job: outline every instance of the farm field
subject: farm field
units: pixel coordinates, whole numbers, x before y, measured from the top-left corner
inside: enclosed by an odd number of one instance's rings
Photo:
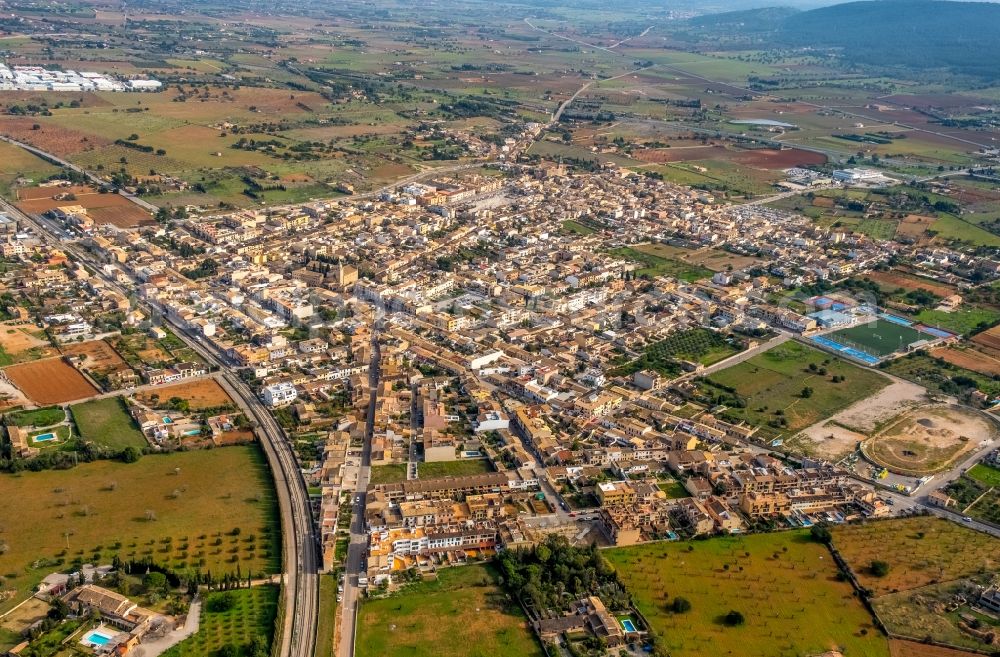
[[[65,420],[66,414],[62,407],[56,406],[7,414],[6,418],[10,424],[22,427],[30,426],[45,427],[57,424]]]
[[[232,400],[216,380],[211,378],[201,378],[180,384],[158,387],[144,390],[136,395],[137,400],[145,404],[154,406],[168,402],[172,398],[177,397],[188,401],[191,410],[197,411],[207,409],[211,409],[234,405]]]
[[[16,182],[20,178],[32,181],[36,183],[59,172],[57,167],[20,148],[5,142],[0,142],[0,194],[12,196]]]
[[[56,354],[55,350],[48,341],[37,335],[44,335],[32,324],[5,324],[0,326],[0,366],[44,358]]]
[[[388,598],[364,601],[359,610],[356,654],[361,657],[541,657],[543,653],[520,608],[496,585],[496,574],[491,566],[471,565],[441,569],[435,580],[412,584]]]
[[[949,364],[991,377],[1000,375],[1000,359],[975,349],[962,345],[936,348],[929,351],[930,356],[936,359],[940,359]]]
[[[950,581],[1000,567],[1000,540],[937,517],[915,517],[836,527],[833,531],[833,543],[857,576],[862,585],[879,595],[925,586],[932,583]],[[868,571],[869,564],[876,559],[886,560],[890,567],[888,575],[878,578]]]
[[[644,369],[651,369],[665,376],[675,376],[680,373],[681,367],[674,361],[683,360],[709,366],[739,352],[739,349],[728,341],[720,334],[704,328],[694,328],[679,331],[648,347],[640,358],[617,367],[611,371],[615,376],[625,376]]]
[[[890,639],[890,657],[977,657],[981,654],[915,642],[895,639]]]
[[[974,389],[978,389],[989,395],[1000,394],[1000,382],[994,380],[993,376],[977,372],[966,368],[964,359],[970,357],[970,352],[950,349],[943,353],[935,349],[931,355],[920,351],[882,363],[879,368],[891,374],[913,381],[932,390],[952,395],[958,394],[968,389],[966,383],[970,382]],[[983,359],[982,368],[989,366],[990,361]],[[956,381],[962,382],[960,386]]]
[[[873,620],[855,596],[851,584],[836,580],[836,565],[824,544],[812,541],[807,532],[785,532],[680,543],[663,543],[609,550],[604,553],[671,655],[675,657],[699,657],[703,655],[751,655],[762,657],[789,657],[837,649],[849,656],[888,657],[888,641],[875,629]],[[746,618],[744,626],[728,627],[719,620],[730,610],[740,611]],[[675,597],[684,597],[692,604],[689,612],[677,614],[667,609]]]
[[[279,594],[278,586],[266,585],[252,588],[210,593],[203,600],[199,629],[197,633],[163,653],[163,657],[199,657],[218,654],[223,647],[233,645],[243,652],[254,639],[264,640],[265,654],[269,654],[270,638],[274,636]]]
[[[238,562],[243,573],[274,573],[280,567],[278,514],[271,478],[258,446],[244,446],[146,456],[134,464],[111,461],[86,462],[70,470],[31,472],[0,476],[0,499],[17,500],[18,514],[5,514],[3,539],[9,549],[0,556],[0,569],[6,576],[5,588],[16,592],[12,599],[0,603],[0,614],[27,597],[41,578],[76,561],[107,563],[117,554],[124,559],[150,558],[175,570],[210,570],[216,575],[235,571]]]
[[[56,208],[78,205],[87,209],[89,215],[96,224],[109,224],[122,228],[131,228],[155,223],[150,213],[123,196],[112,193],[99,193],[95,188],[87,186],[55,186],[18,190],[18,198],[17,207],[27,214],[42,214]]]
[[[431,479],[445,477],[457,477],[487,473],[493,471],[487,459],[464,459],[450,462],[421,462],[418,466],[418,476],[422,479]]]
[[[79,366],[98,380],[113,372],[128,369],[128,365],[114,349],[105,340],[96,340],[80,343],[72,343],[60,346],[62,353],[80,358]]]
[[[632,247],[621,247],[611,250],[610,255],[640,263],[644,266],[636,271],[637,276],[647,276],[651,277],[668,276],[682,281],[691,282],[709,277],[714,273],[710,270],[704,267],[679,261],[665,255],[661,255],[660,245],[654,244],[645,244]]]
[[[765,435],[791,434],[830,416],[859,400],[871,397],[891,382],[876,372],[861,368],[797,342],[789,341],[736,365],[715,373],[699,381],[702,393],[727,406],[726,416],[762,427]],[[802,395],[805,388],[813,390],[807,398]],[[833,376],[845,377],[841,382],[833,382]],[[817,367],[814,371],[809,368],[812,363]]]
[[[965,475],[988,486],[995,487],[1000,487],[1000,469],[981,463],[979,463],[969,469]]]
[[[937,641],[954,646],[959,646],[975,650],[989,650],[989,644],[962,630],[959,625],[961,618],[959,614],[976,617],[983,623],[984,628],[1000,626],[1000,623],[965,606],[959,611],[946,611],[947,603],[965,591],[964,580],[931,585],[890,594],[874,599],[873,606],[891,634],[906,637],[932,637]]]
[[[80,435],[85,440],[92,441],[113,451],[119,451],[127,447],[145,448],[148,444],[144,435],[137,429],[122,400],[118,397],[110,397],[71,406],[70,410]]]
[[[60,358],[51,358],[10,366],[3,370],[5,376],[30,399],[37,404],[45,405],[56,404],[86,398],[97,392],[93,386],[75,369]]]
[[[1000,318],[1000,311],[990,307],[971,307],[965,306],[954,312],[947,312],[929,309],[923,310],[915,316],[916,320],[927,325],[961,334],[969,334],[981,326],[993,324]]]
[[[874,271],[866,274],[865,278],[875,282],[888,291],[902,288],[907,291],[923,290],[941,297],[946,297],[956,293],[957,289],[951,286],[901,272],[895,271],[886,272]]]

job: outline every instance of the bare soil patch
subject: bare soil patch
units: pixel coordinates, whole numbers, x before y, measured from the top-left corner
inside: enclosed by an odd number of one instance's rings
[[[136,395],[137,399],[146,405],[151,405],[153,396],[158,395],[160,403],[165,402],[174,397],[178,397],[188,401],[192,410],[199,410],[207,408],[213,408],[233,404],[232,400],[215,380],[210,378],[203,378],[197,380],[169,386],[158,387],[146,390]]]
[[[970,350],[962,350],[948,347],[931,350],[931,356],[940,358],[956,366],[991,376],[1000,374],[1000,360],[980,351]]]
[[[960,457],[996,435],[996,429],[991,422],[973,411],[956,406],[922,407],[905,414],[864,444],[863,451],[870,460],[893,471],[908,475],[919,475],[937,472],[946,467]]]
[[[3,375],[15,385],[31,400],[40,405],[56,404],[86,398],[93,395],[97,392],[80,373],[61,358],[51,358],[12,366],[3,369]]]

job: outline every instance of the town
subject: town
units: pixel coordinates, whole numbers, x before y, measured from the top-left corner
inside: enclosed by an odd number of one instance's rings
[[[520,6],[465,0],[415,7],[398,2],[223,7],[177,0],[153,6],[23,0],[0,17],[0,495],[10,503],[0,513],[0,654],[24,657],[110,655],[144,657],[559,657],[745,655],[768,657],[972,657],[1000,650],[1000,184],[992,72],[952,58],[950,30],[926,32],[927,16],[885,16],[883,3],[723,11],[686,2],[667,8],[636,0],[622,7]],[[892,29],[860,49],[847,36],[890,23],[921,38],[932,67],[894,49]],[[934,9],[962,24],[963,45],[996,41],[951,2],[933,1]]]

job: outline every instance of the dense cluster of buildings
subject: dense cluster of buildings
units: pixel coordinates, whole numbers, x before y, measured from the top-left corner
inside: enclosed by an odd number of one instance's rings
[[[92,72],[79,72],[71,70],[57,70],[34,66],[10,66],[0,63],[0,90],[45,91],[62,91],[66,92],[89,91],[108,91],[117,92],[134,91],[138,92],[159,91],[163,84],[157,80],[141,78],[122,80],[108,74]]]

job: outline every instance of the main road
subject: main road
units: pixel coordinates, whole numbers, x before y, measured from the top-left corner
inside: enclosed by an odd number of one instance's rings
[[[381,375],[381,348],[378,340],[380,319],[373,322],[372,345],[372,354],[369,370],[370,395],[367,413],[358,478],[352,503],[353,509],[348,550],[344,565],[343,591],[339,614],[341,622],[337,652],[338,657],[353,657],[355,649],[357,617],[361,590],[360,579],[365,573],[365,557],[368,541],[365,523],[366,496],[371,474],[371,456],[377,391]]]
[[[315,649],[319,603],[319,548],[308,492],[295,455],[282,429],[246,383],[236,375],[227,356],[213,345],[191,334],[154,303],[144,301],[152,316],[159,314],[172,326],[176,335],[222,373],[220,383],[254,423],[275,481],[282,525],[284,574],[284,610],[279,657],[311,657]],[[32,226],[42,241],[71,255],[78,261],[88,265],[107,286],[130,298],[134,296],[104,272],[102,263],[72,241],[61,240],[58,232],[46,222],[29,216],[0,198],[0,210],[17,219],[24,225]]]

